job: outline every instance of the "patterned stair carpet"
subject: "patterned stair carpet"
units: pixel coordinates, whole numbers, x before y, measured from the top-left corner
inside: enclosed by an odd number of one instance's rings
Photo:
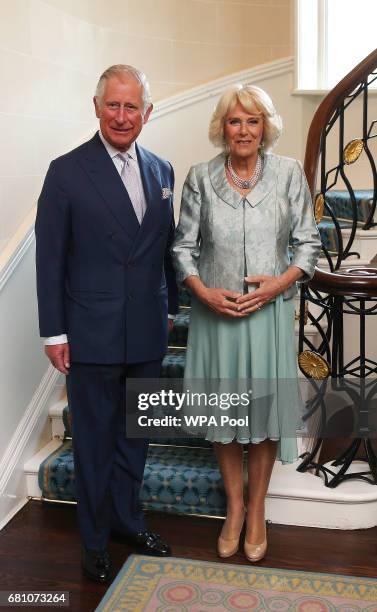
[[[108,590],[98,607],[96,612],[114,612],[120,610],[134,612],[213,612],[231,611],[312,612],[377,612],[377,581],[372,579],[274,569],[187,560],[176,558],[160,559],[136,555],[131,555]]]
[[[144,509],[177,513],[194,514],[210,516],[225,516],[226,505],[222,481],[216,460],[210,446],[206,447],[203,443],[203,447],[187,446],[150,446],[147,458],[140,498]],[[67,441],[53,453],[41,464],[39,471],[39,486],[42,491],[42,497],[46,500],[55,500],[70,502],[75,501],[73,452],[71,441]]]
[[[348,191],[333,190],[326,193],[326,202],[338,220],[340,228],[344,229],[352,226],[352,218],[353,216],[352,205]],[[328,210],[325,207],[324,216],[318,225],[322,243],[329,251],[336,252],[338,249],[337,237],[334,224]],[[370,212],[373,200],[373,192],[369,190],[355,190],[354,193],[357,211],[358,225],[361,227],[368,217]]]

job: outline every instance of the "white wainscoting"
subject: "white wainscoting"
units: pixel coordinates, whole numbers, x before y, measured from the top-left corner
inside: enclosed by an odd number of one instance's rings
[[[33,231],[29,229],[0,272],[0,336],[1,340],[0,363],[0,386],[1,392],[0,415],[1,424],[0,431],[0,529],[26,501],[26,490],[23,466],[26,459],[31,456],[44,445],[51,435],[48,418],[49,398],[57,392],[56,386],[59,377],[49,364],[43,352],[42,342],[38,334],[37,310],[35,286]]]

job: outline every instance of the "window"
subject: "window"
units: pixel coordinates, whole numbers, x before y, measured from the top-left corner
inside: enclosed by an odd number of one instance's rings
[[[331,89],[357,64],[376,48],[377,0],[318,0],[296,0],[297,26],[296,30],[297,42],[297,67],[296,71],[297,89],[302,90],[323,90]],[[371,87],[377,87],[376,81]]]

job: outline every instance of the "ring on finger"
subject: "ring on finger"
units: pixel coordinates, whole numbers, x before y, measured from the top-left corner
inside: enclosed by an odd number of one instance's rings
[[[261,301],[260,303],[259,301],[257,304],[257,309],[260,310],[262,305]]]

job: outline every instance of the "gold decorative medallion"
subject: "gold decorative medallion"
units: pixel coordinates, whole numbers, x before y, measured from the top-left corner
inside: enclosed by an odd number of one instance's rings
[[[343,154],[343,159],[345,164],[351,164],[355,162],[359,157],[362,152],[364,147],[364,142],[360,139],[353,139],[348,143],[344,149]]]
[[[299,355],[298,360],[299,366],[302,372],[311,378],[318,380],[322,380],[328,377],[330,373],[330,368],[328,363],[323,357],[316,353],[308,350],[303,352]]]
[[[315,211],[314,209],[315,215],[315,220],[317,224],[320,222],[323,216],[324,212],[325,199],[323,194],[321,193],[319,194],[318,194],[315,200]]]

